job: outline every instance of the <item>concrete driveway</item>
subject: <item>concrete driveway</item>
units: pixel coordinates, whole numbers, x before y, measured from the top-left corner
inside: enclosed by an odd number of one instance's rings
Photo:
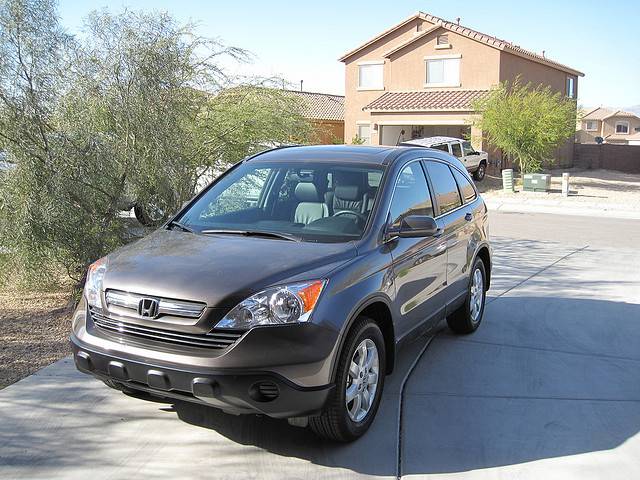
[[[419,338],[400,355],[400,365],[385,387],[383,402],[371,430],[361,440],[345,446],[321,442],[306,430],[291,427],[285,422],[254,416],[236,417],[196,405],[139,400],[111,390],[87,376],[77,373],[67,358],[0,392],[0,479],[212,478],[309,479],[377,477],[497,479],[623,479],[640,478],[640,258],[636,252],[640,239],[640,222],[545,215],[494,214],[492,220],[496,267],[483,327],[471,336],[459,337],[444,328],[432,338]]]

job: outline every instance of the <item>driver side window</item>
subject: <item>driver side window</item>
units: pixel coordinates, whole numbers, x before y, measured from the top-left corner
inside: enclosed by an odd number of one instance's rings
[[[413,162],[403,168],[398,178],[391,205],[390,210],[391,221],[393,226],[399,226],[403,218],[410,215],[419,215],[434,216],[433,206],[427,182],[423,171],[419,162]]]

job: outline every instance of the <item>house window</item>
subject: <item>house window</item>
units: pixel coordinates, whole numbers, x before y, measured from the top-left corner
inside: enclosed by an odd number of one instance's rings
[[[566,92],[567,97],[570,98],[575,98],[575,79],[572,77],[567,77]]]
[[[615,133],[618,134],[628,134],[629,132],[629,122],[625,121],[617,121],[615,125]]]
[[[441,34],[437,36],[437,45],[448,45],[449,43],[448,38],[448,34]]]
[[[358,88],[362,90],[381,90],[384,88],[383,81],[383,71],[384,63],[381,61],[377,62],[364,62],[358,65]]]
[[[426,58],[426,86],[460,86],[460,56],[454,57],[443,57],[439,58],[435,57]]]
[[[593,120],[587,120],[585,123],[585,130],[588,131],[597,131],[597,121]]]
[[[357,127],[357,137],[361,140],[362,140],[364,144],[368,144],[367,145],[371,143],[371,125],[368,123],[364,123],[362,124],[358,124]]]

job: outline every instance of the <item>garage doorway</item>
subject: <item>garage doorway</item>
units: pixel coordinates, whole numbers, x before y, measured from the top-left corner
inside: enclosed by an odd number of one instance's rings
[[[381,132],[379,136],[381,145],[395,146],[399,143],[417,138],[431,137],[436,136],[444,136],[467,139],[470,138],[470,126],[466,125],[380,125]]]

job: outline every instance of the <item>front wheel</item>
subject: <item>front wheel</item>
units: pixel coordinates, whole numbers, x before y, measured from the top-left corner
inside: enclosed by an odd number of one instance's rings
[[[475,180],[480,181],[484,179],[486,172],[486,165],[483,160],[479,165],[477,170],[475,171],[473,175]]]
[[[474,332],[479,326],[482,320],[485,305],[486,293],[486,271],[483,260],[477,257],[472,268],[467,294],[464,304],[460,307],[447,318],[447,323],[452,330],[457,333],[466,334]]]
[[[336,377],[336,385],[322,413],[318,416],[309,418],[309,424],[314,433],[321,437],[334,441],[352,441],[365,433],[370,426],[377,411],[383,390],[386,359],[383,335],[375,322],[367,317],[360,317],[352,329],[345,343],[339,362]]]

